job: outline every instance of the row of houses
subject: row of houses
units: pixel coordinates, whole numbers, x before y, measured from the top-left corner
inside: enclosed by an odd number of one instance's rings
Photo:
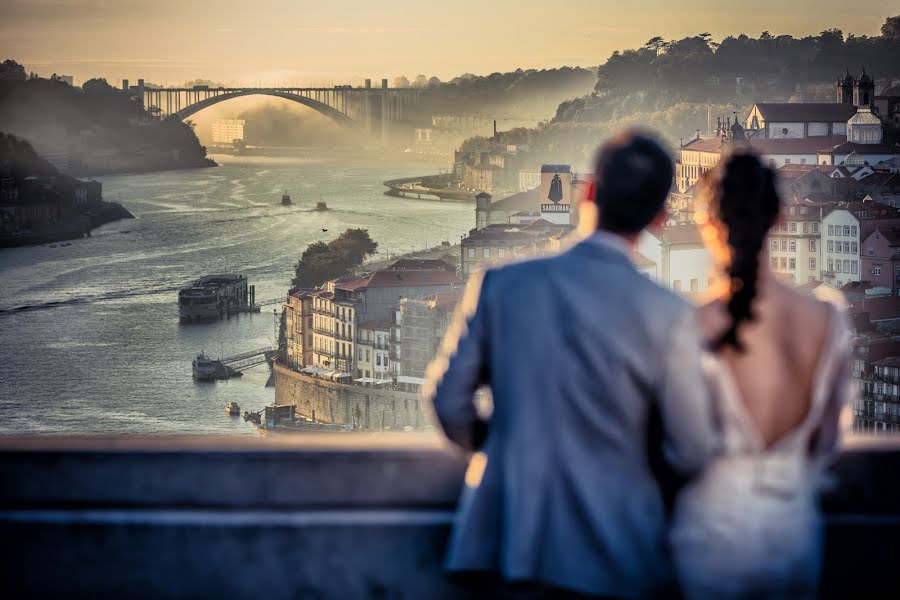
[[[462,292],[464,281],[457,276],[455,267],[441,260],[401,259],[387,268],[356,276],[333,279],[319,289],[293,291],[284,306],[285,363],[288,367],[305,374],[342,383],[372,386],[402,386],[417,388],[421,383],[427,364],[434,355]]]

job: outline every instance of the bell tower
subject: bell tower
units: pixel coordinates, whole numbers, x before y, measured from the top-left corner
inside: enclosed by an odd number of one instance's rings
[[[864,67],[861,76],[855,83],[853,90],[853,104],[858,107],[865,107],[872,108],[874,105],[875,91],[875,82],[866,72]]]
[[[836,92],[837,90],[836,102],[843,104],[853,104],[854,79],[848,69],[846,74],[843,78],[839,78],[836,83]]]

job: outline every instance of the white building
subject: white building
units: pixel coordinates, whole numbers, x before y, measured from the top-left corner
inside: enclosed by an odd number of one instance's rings
[[[860,281],[859,253],[860,235],[860,222],[854,214],[845,208],[837,208],[823,218],[823,251],[824,269],[822,274],[824,279],[836,287],[842,287],[845,283]]]
[[[766,139],[794,139],[814,137],[844,136],[847,132],[847,122],[856,112],[856,107],[851,104],[833,103],[758,103],[753,106],[745,121],[745,127],[750,137]]]
[[[216,119],[212,125],[212,140],[214,144],[223,144],[230,145],[237,141],[244,141],[244,136],[245,120],[239,119]]]
[[[677,292],[694,295],[704,292],[710,284],[712,276],[712,263],[711,258],[702,242],[699,229],[694,225],[675,225],[664,229],[658,235],[645,231],[639,239],[637,251],[643,257],[638,264],[639,270],[650,275],[655,271],[658,283]],[[654,263],[656,268],[651,267],[650,263]]]
[[[793,202],[784,207],[781,222],[770,231],[768,242],[768,255],[771,269],[789,280],[795,285],[801,285],[821,279],[822,263],[821,233],[823,207],[802,202]]]

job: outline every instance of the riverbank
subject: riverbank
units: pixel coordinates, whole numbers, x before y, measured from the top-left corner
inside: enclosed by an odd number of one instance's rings
[[[100,201],[96,207],[84,212],[77,221],[45,227],[38,231],[8,235],[0,235],[0,248],[8,248],[46,244],[71,240],[92,235],[91,231],[105,224],[124,219],[133,219],[134,215],[118,203]]]

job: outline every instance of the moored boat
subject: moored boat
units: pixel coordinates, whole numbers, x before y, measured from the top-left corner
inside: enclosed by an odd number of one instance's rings
[[[179,315],[182,322],[203,321],[214,320],[248,305],[249,301],[247,279],[244,275],[219,274],[202,277],[179,291]]]
[[[287,206],[292,205],[292,200],[290,195],[285,192],[282,197],[281,202],[282,206]]]
[[[232,416],[240,416],[240,408],[238,403],[234,401],[229,401],[225,407],[227,413]]]

